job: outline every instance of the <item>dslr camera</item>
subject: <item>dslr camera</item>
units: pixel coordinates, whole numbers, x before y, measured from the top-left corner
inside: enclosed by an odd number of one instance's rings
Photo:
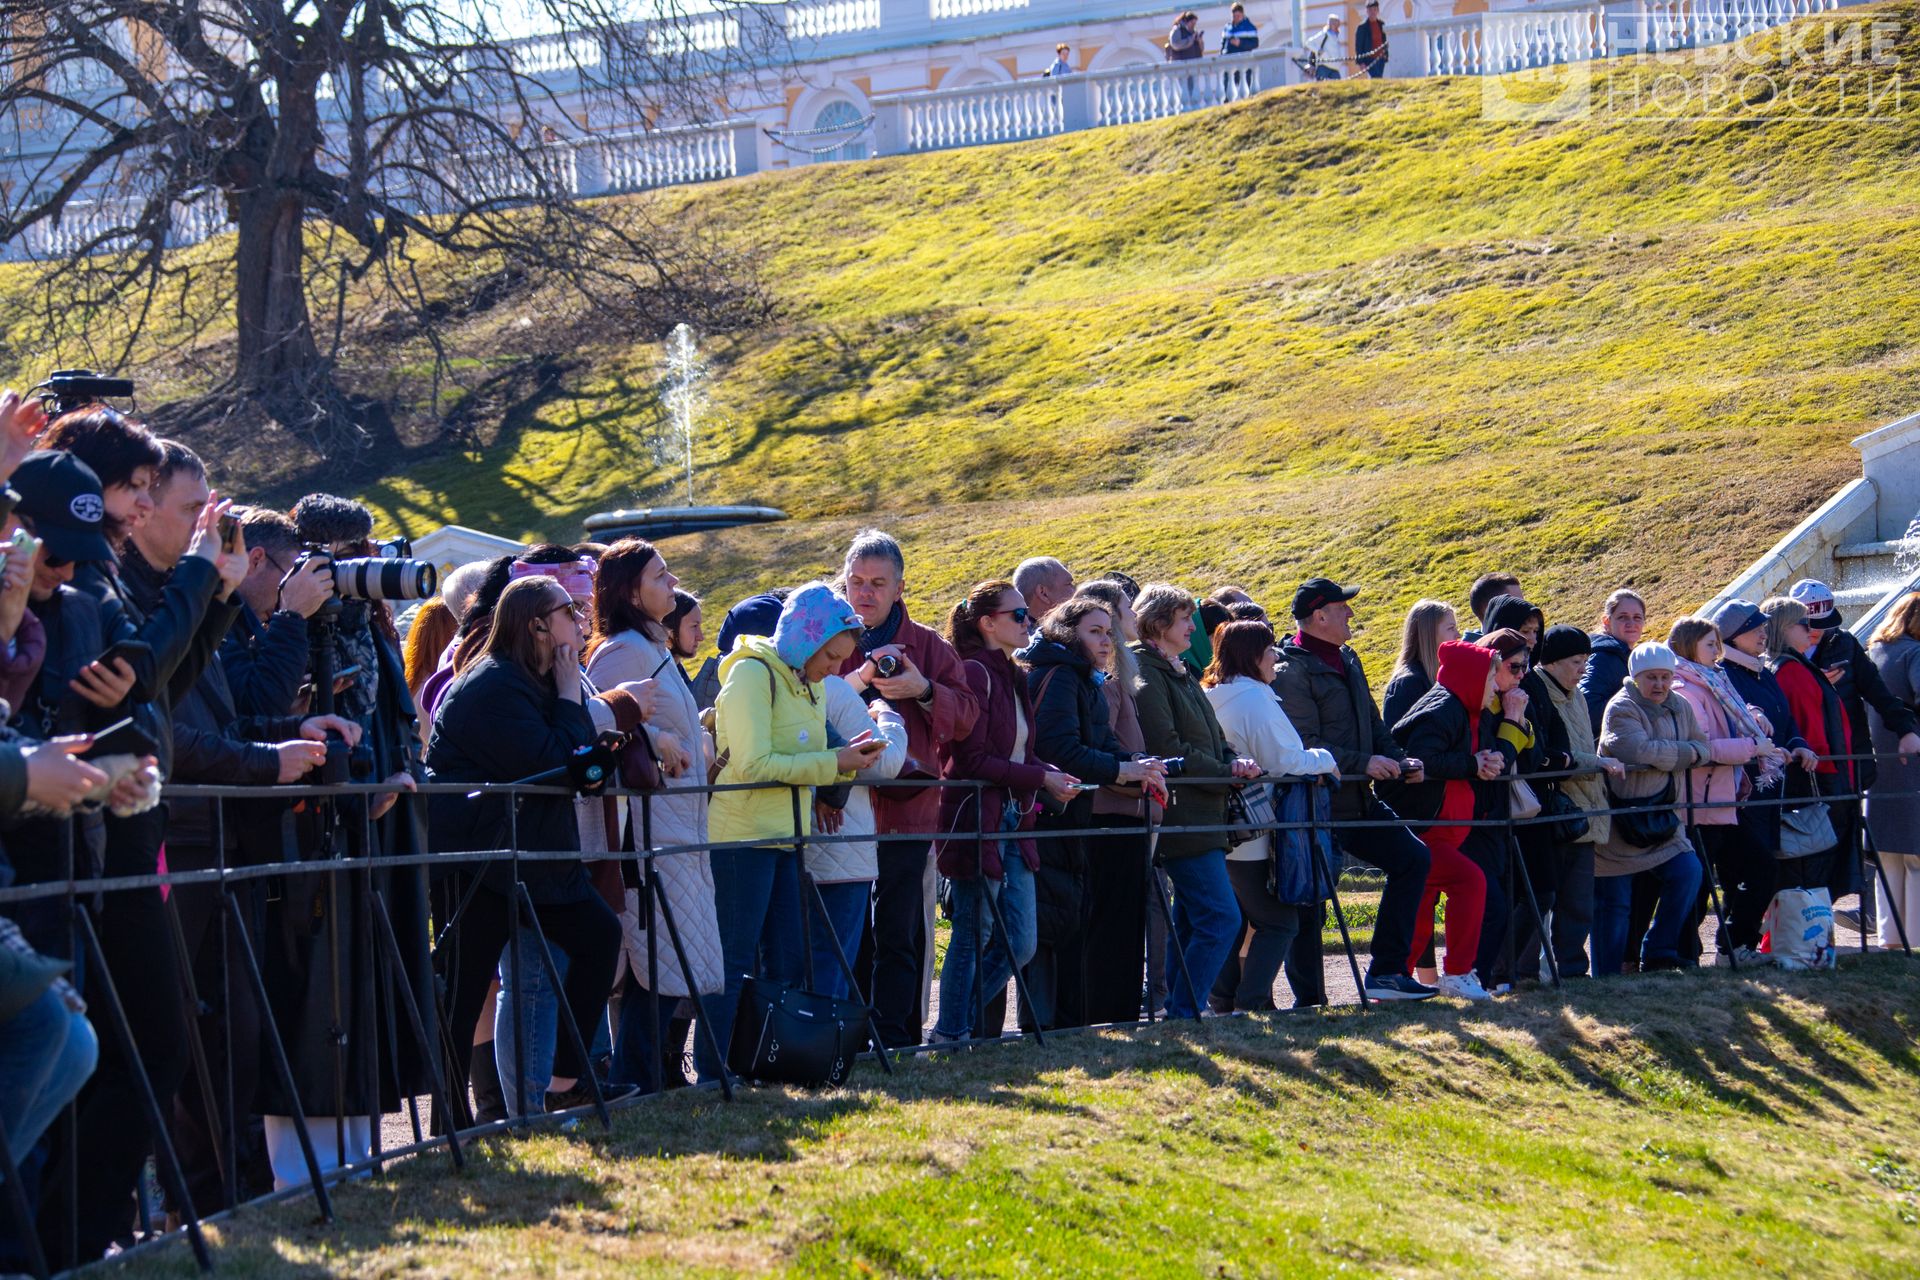
[[[320,782],[326,786],[351,782],[360,783],[374,781],[374,756],[371,741],[364,736],[358,745],[349,747],[344,737],[329,729],[325,739],[326,755],[320,769]]]
[[[432,597],[437,590],[437,568],[432,562],[412,558],[411,544],[407,539],[398,538],[374,545],[374,555],[336,559],[326,545],[308,544],[292,572],[299,573],[312,561],[321,560],[330,563],[337,595],[346,600],[417,601]]]

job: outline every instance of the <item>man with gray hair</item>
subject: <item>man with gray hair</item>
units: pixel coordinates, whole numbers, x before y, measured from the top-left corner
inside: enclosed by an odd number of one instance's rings
[[[457,624],[462,623],[491,567],[491,562],[482,560],[461,565],[451,570],[442,580],[440,593],[443,603]]]
[[[940,772],[936,745],[964,740],[980,711],[958,655],[940,635],[908,618],[904,602],[904,556],[895,538],[876,529],[858,533],[845,556],[842,575],[845,595],[863,622],[857,648],[839,672],[864,699],[885,698],[902,717],[908,730],[908,757],[898,776],[903,781],[936,779]],[[931,836],[938,823],[939,788],[875,787],[874,805],[879,864],[873,908],[871,997],[879,1036],[887,1047],[915,1046],[922,1041],[931,986],[934,885]],[[886,836],[909,833],[917,838],[891,841]]]
[[[1014,586],[1024,597],[1028,606],[1030,630],[1037,630],[1039,623],[1053,609],[1071,598],[1075,589],[1075,580],[1070,570],[1056,557],[1034,557],[1024,561],[1014,570],[1011,580]]]

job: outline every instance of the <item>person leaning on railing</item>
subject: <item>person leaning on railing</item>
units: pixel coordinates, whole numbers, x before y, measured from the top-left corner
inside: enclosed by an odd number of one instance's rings
[[[1804,605],[1788,597],[1772,597],[1759,606],[1767,620],[1765,642],[1771,668],[1798,727],[1818,761],[1813,773],[1813,787],[1804,791],[1798,784],[1801,780],[1790,774],[1785,798],[1818,799],[1847,793],[1851,786],[1850,762],[1831,758],[1852,754],[1846,715],[1836,691],[1807,657],[1814,644]],[[1822,888],[1827,885],[1836,849],[1776,860],[1775,888]]]
[[[1330,751],[1306,748],[1285,714],[1271,686],[1277,659],[1275,633],[1265,621],[1234,621],[1221,628],[1214,638],[1214,659],[1202,679],[1206,697],[1229,741],[1237,751],[1254,760],[1264,773],[1278,777],[1337,776],[1338,765]],[[1226,865],[1229,881],[1251,936],[1243,961],[1230,953],[1211,991],[1211,1005],[1217,1010],[1271,1010],[1276,979],[1301,927],[1302,913],[1297,906],[1277,900],[1267,885],[1271,834],[1264,832],[1228,851]]]
[[[585,642],[580,607],[556,580],[539,575],[510,583],[492,610],[485,650],[446,690],[430,740],[426,761],[435,782],[508,783],[535,777],[560,785],[573,752],[594,742],[598,732],[584,699],[578,655]],[[621,937],[619,924],[577,858],[520,862],[517,867],[549,945],[568,954],[562,992],[582,1036],[590,1036],[612,987]],[[442,919],[443,941],[435,957],[449,985],[450,1024],[461,1037],[474,1025],[511,933],[509,911],[518,911],[512,861],[505,854],[476,868],[465,863],[450,874],[456,902],[476,874],[481,881],[457,923]],[[548,853],[581,848],[573,799],[567,796],[530,795],[514,800],[503,794],[437,794],[429,804],[434,848],[440,852],[509,850]],[[578,1083],[590,1069],[568,1036],[558,1037],[547,1109],[556,1110],[581,1103]]]
[[[1688,701],[1711,749],[1713,763],[1690,773],[1690,817],[1723,893],[1724,931],[1718,948],[1740,966],[1759,965],[1771,958],[1758,951],[1761,919],[1773,894],[1773,851],[1756,843],[1740,819],[1741,803],[1756,791],[1777,793],[1787,761],[1787,752],[1773,744],[1765,716],[1741,696],[1719,666],[1725,647],[1713,622],[1691,616],[1675,621],[1667,639],[1678,660],[1674,691]],[[1707,903],[1697,901],[1692,921],[1702,920]]]
[[[1686,770],[1710,763],[1712,752],[1686,700],[1672,692],[1677,658],[1664,642],[1642,642],[1629,654],[1629,677],[1606,707],[1599,744],[1601,753],[1627,764],[1628,775],[1611,785],[1614,808],[1673,812],[1677,819],[1670,834],[1645,847],[1633,841],[1631,823],[1616,816],[1606,841],[1596,848],[1596,909],[1593,942],[1593,969],[1596,977],[1619,974],[1626,960],[1634,876],[1649,875],[1657,886],[1658,904],[1641,948],[1641,970],[1650,971],[1680,968],[1679,940],[1703,878],[1700,864],[1688,837],[1681,808]]]
[[[792,788],[824,786],[847,780],[885,751],[886,742],[870,735],[836,749],[829,746],[822,682],[851,658],[862,623],[850,604],[825,583],[813,582],[793,591],[783,602],[772,638],[745,634],[721,665],[722,686],[715,708],[716,746],[724,763],[717,776],[718,784],[763,784],[752,788],[715,792],[709,806],[709,835],[714,844],[743,846],[712,849],[715,901],[724,965],[724,994],[713,1010],[714,1037],[722,1053],[728,1049],[740,992],[749,975],[794,984],[802,977],[801,912],[811,908],[802,900],[797,837],[812,834],[812,797],[803,794],[796,810]],[[759,963],[765,936],[767,965]]]
[[[1041,822],[1068,830],[1103,826],[1097,805],[1112,786],[1125,786],[1137,797],[1143,780],[1163,785],[1164,769],[1141,750],[1124,747],[1110,724],[1110,704],[1104,690],[1115,650],[1114,614],[1119,607],[1089,594],[1067,600],[1047,615],[1035,637],[1020,654],[1033,704],[1035,753],[1039,759],[1102,789],[1072,798],[1058,818]],[[1136,919],[1127,942],[1102,936],[1103,943],[1120,945],[1121,957],[1095,956],[1088,938],[1089,904],[1096,880],[1129,875],[1137,898],[1144,885],[1144,869],[1130,858],[1117,863],[1099,857],[1100,837],[1065,837],[1041,842],[1037,887],[1037,951],[1026,975],[1036,1005],[1053,1008],[1052,1024],[1069,1026],[1116,1020],[1112,1009],[1089,1010],[1089,971],[1124,959],[1131,967],[1131,1017],[1138,1017],[1140,922]]]
[[[1240,932],[1240,912],[1226,868],[1226,800],[1231,784],[1223,780],[1178,784],[1160,831],[1156,855],[1174,886],[1173,923],[1167,961],[1168,1017],[1191,1017],[1197,1014]],[[1200,675],[1183,661],[1193,626],[1195,599],[1178,586],[1159,582],[1144,587],[1136,603],[1141,640],[1131,647],[1140,666],[1138,705],[1147,749],[1167,762],[1170,781],[1185,776],[1206,779],[1258,777],[1261,766],[1232,749],[1199,683]],[[1184,827],[1217,828],[1184,834]]]

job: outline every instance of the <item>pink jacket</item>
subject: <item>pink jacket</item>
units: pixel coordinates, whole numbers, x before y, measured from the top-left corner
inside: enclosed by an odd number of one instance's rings
[[[1743,766],[1756,755],[1758,748],[1753,739],[1735,736],[1723,709],[1711,690],[1678,674],[1673,687],[1690,705],[1710,747],[1712,766],[1692,770],[1693,821],[1700,825],[1731,825],[1737,823],[1737,812],[1734,806],[1740,795]]]

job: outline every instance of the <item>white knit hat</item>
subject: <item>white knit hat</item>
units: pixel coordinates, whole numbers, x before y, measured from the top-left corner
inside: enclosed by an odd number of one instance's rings
[[[1674,652],[1665,642],[1647,641],[1636,646],[1632,651],[1629,661],[1629,675],[1636,676],[1647,671],[1663,670],[1671,672],[1677,669],[1678,659]]]

